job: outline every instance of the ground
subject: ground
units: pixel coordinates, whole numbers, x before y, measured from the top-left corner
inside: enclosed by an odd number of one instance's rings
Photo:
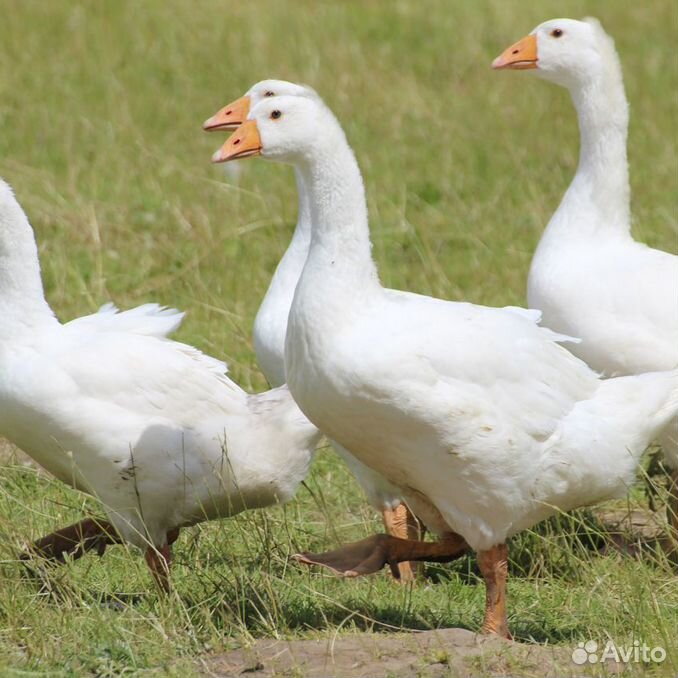
[[[675,30],[678,6],[673,0],[411,0],[331,3],[306,0],[227,2],[220,0],[0,0],[0,175],[12,184],[36,231],[47,298],[62,321],[82,315],[111,300],[124,309],[150,300],[188,311],[177,337],[229,363],[232,377],[250,392],[267,388],[251,349],[252,320],[296,221],[296,197],[290,169],[256,160],[219,169],[208,162],[224,135],[202,133],[201,122],[263,77],[285,78],[313,85],[340,119],[364,173],[375,257],[385,286],[490,305],[525,304],[525,279],[533,250],[577,167],[577,121],[567,93],[526,73],[494,73],[491,60],[541,21],[558,16],[598,16],[619,47],[631,112],[629,147],[635,235],[642,241],[675,253],[678,91]],[[310,646],[326,672],[325,649],[364,661],[404,661],[391,675],[488,673],[488,665],[512,675],[576,675],[570,654],[583,641],[666,647],[667,658],[661,665],[630,663],[625,675],[677,675],[678,588],[675,568],[653,541],[665,528],[661,471],[650,476],[658,492],[650,512],[642,475],[627,501],[558,518],[516,538],[510,545],[509,621],[516,643],[474,643],[482,618],[484,591],[473,557],[429,569],[416,586],[395,586],[386,573],[353,582],[298,567],[289,557],[297,551],[322,549],[369,535],[382,527],[344,466],[329,450],[321,450],[305,484],[290,504],[184,530],[176,545],[172,596],[158,597],[139,552],[121,547],[30,576],[18,556],[29,541],[103,508],[11,454],[0,465],[0,675],[225,675],[229,665],[260,653],[265,672],[273,670],[270,655],[289,642],[299,660]],[[607,527],[630,509],[650,528],[647,548],[622,548]],[[472,656],[460,659],[456,642]]]
[[[376,676],[433,678],[495,676],[518,672],[524,678],[535,676],[570,676],[580,672],[572,663],[569,655],[564,649],[512,643],[496,638],[484,637],[463,629],[443,629],[409,634],[353,634],[314,640],[258,640],[245,649],[235,650],[205,662],[205,672],[219,678],[229,678],[245,674],[254,678],[268,678],[274,676],[303,676],[307,678],[372,678]]]

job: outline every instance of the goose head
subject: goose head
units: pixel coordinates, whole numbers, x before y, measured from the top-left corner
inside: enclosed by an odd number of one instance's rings
[[[304,97],[317,100],[318,96],[312,88],[286,81],[273,79],[267,79],[259,82],[252,86],[246,94],[225,106],[203,123],[203,130],[208,131],[234,130],[247,119],[249,112],[262,101],[268,98],[280,96],[287,96]]]
[[[213,162],[218,163],[260,155],[265,158],[285,163],[294,164],[315,154],[324,147],[331,148],[333,143],[333,133],[339,126],[328,124],[330,119],[324,106],[314,99],[296,96],[279,96],[265,99],[251,109],[246,121],[230,136],[226,142],[212,157]]]
[[[591,19],[580,21],[565,18],[549,20],[539,25],[529,34],[508,48],[492,62],[493,69],[533,70],[538,76],[569,88],[577,87],[588,82],[603,70],[609,50],[611,39],[605,33],[597,20]]]

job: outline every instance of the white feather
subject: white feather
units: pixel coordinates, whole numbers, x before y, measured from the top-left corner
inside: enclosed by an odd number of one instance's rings
[[[167,338],[180,324],[183,313],[151,303],[123,312],[108,303],[97,313],[60,324],[44,300],[34,237],[27,219],[6,184],[0,182],[0,310],[4,316],[0,332],[0,432],[62,481],[98,497],[121,536],[139,547],[164,545],[171,529],[289,500],[306,474],[320,434],[299,410],[286,387],[250,396],[227,377],[227,365],[193,347]]]

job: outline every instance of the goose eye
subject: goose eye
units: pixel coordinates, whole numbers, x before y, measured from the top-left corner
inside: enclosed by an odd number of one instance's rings
[[[273,119],[279,119],[281,116],[282,115],[280,110],[273,110],[270,116],[272,120]]]
[[[553,30],[552,30],[550,34],[552,37],[556,38],[560,38],[563,34],[563,30],[558,28],[557,28]]]
[[[272,97],[274,96],[274,92],[269,90],[270,91],[266,91],[264,95],[266,97]]]

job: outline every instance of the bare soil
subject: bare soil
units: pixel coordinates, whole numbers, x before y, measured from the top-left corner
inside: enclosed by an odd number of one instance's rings
[[[248,647],[231,651],[204,661],[203,668],[206,675],[221,678],[239,677],[266,678],[278,677],[311,678],[474,678],[483,676],[563,677],[588,675],[588,671],[572,663],[570,650],[508,641],[479,635],[464,629],[453,628],[433,631],[384,634],[363,634],[332,636],[316,640],[258,640]],[[609,665],[607,670],[616,674],[617,666]]]
[[[25,454],[13,445],[3,438],[0,438],[0,465],[19,464],[38,468],[38,465],[34,462]]]

